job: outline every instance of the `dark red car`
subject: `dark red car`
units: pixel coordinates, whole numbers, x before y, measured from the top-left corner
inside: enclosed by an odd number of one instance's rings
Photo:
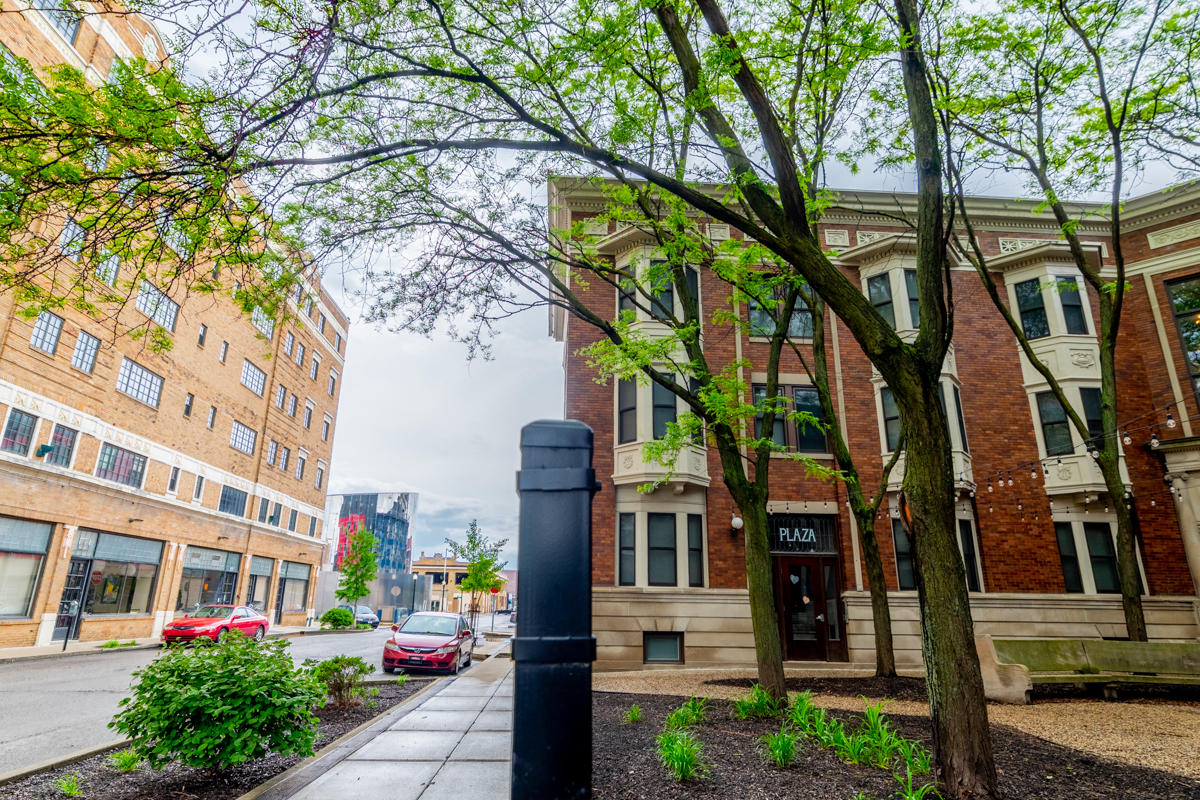
[[[458,614],[443,612],[418,612],[411,615],[400,625],[393,625],[393,636],[384,644],[382,667],[384,672],[391,673],[400,668],[407,670],[418,669],[442,670],[455,675],[461,668],[471,665],[474,640],[466,620]]]
[[[199,638],[205,638],[218,642],[231,631],[236,631],[260,641],[266,636],[270,625],[269,619],[250,606],[217,604],[201,606],[191,613],[167,623],[162,632],[163,642],[167,644],[192,641]]]

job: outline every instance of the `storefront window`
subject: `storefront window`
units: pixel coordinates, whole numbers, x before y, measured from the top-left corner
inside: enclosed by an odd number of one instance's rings
[[[241,556],[237,553],[197,547],[190,547],[186,550],[177,599],[176,611],[189,611],[200,605],[215,604],[233,604]]]
[[[274,563],[272,559],[257,556],[253,556],[251,560],[250,574],[246,597],[246,603],[260,612],[265,612],[269,601],[271,577]]]
[[[29,617],[52,529],[50,524],[4,517],[0,517],[0,617]]]
[[[310,570],[309,565],[296,562],[284,562],[281,571],[281,612],[286,613],[305,612],[307,604],[308,583]]]
[[[146,614],[152,610],[155,585],[162,551],[162,542],[94,531],[80,530],[77,536],[73,553],[74,558],[90,559],[87,568],[88,581],[83,611],[90,614]]]

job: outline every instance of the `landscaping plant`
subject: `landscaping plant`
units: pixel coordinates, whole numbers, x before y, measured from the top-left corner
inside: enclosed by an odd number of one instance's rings
[[[131,695],[120,702],[120,709],[109,726],[132,739],[132,747],[152,768],[159,769],[174,761],[190,767],[219,771],[270,754],[311,756],[317,731],[313,709],[324,704],[326,689],[308,668],[296,668],[287,652],[288,643],[280,639],[260,644],[248,637],[233,636],[211,646],[191,649],[171,648],[149,664],[134,672]]]
[[[669,729],[664,731],[656,738],[660,758],[675,779],[682,782],[690,779],[703,777],[709,771],[702,758],[703,745],[690,730]]]
[[[333,629],[339,629],[348,628],[354,625],[354,616],[349,610],[342,608],[331,608],[322,615],[319,621],[323,625]]]
[[[642,712],[640,707],[638,704],[634,704],[623,714],[623,722],[630,724],[635,724],[641,721],[642,717]]]
[[[356,702],[367,694],[363,679],[373,672],[373,666],[367,663],[362,658],[343,655],[339,655],[320,661],[312,659],[305,660],[305,666],[311,669],[313,674],[325,687],[331,704],[335,706],[345,706]]]
[[[756,683],[747,697],[734,701],[733,715],[739,719],[769,718],[777,716],[781,709],[781,703],[764,690],[761,685]]]
[[[708,699],[692,697],[681,706],[671,711],[666,718],[664,726],[667,730],[689,728],[707,721]]]
[[[782,768],[788,767],[793,759],[797,748],[798,734],[788,729],[785,722],[778,733],[769,733],[760,738],[765,744],[768,757],[773,763]]]
[[[82,795],[82,779],[78,774],[72,773],[67,773],[55,780],[54,785],[64,796],[71,797]]]
[[[107,756],[108,765],[119,772],[126,773],[132,772],[137,770],[142,760],[141,756],[134,748],[127,748],[122,750],[111,753]]]
[[[937,785],[933,783],[922,785],[914,784],[914,772],[906,771],[905,775],[895,774],[895,778],[900,784],[901,788],[894,796],[900,800],[924,800],[929,797],[942,798],[937,789]]]
[[[403,673],[398,675],[395,679],[395,685],[402,687],[406,684],[409,678],[410,677],[406,674]]]

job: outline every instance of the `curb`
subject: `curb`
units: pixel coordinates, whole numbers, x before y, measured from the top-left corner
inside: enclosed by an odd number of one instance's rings
[[[237,800],[275,800],[289,797],[324,774],[357,750],[359,745],[352,743],[357,738],[369,732],[368,741],[391,724],[417,708],[435,688],[451,682],[454,678],[436,678],[397,706],[390,708],[339,737],[311,756],[237,798]],[[298,778],[304,781],[290,790],[284,784]],[[381,730],[370,730],[379,725]],[[309,772],[313,772],[312,776],[305,776]]]
[[[35,765],[0,775],[0,786],[20,780],[40,772],[49,771],[88,759],[96,755],[128,745],[132,741],[128,739],[121,739],[61,757],[45,761]]]

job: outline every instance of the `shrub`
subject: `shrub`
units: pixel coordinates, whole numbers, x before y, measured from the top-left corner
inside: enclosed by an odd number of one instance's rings
[[[402,687],[406,684],[409,678],[408,674],[399,674],[395,679],[395,685]]]
[[[101,649],[112,649],[117,648],[122,646],[121,642],[117,640],[109,640],[100,646]]]
[[[642,710],[638,704],[634,704],[623,714],[623,722],[631,724],[635,724],[641,721],[642,717]]]
[[[733,715],[739,719],[768,718],[777,716],[781,710],[779,701],[770,696],[760,685],[755,683],[748,697],[734,701]]]
[[[126,773],[132,772],[137,770],[142,759],[140,754],[134,748],[126,748],[126,749],[114,752],[108,755],[107,760],[109,766],[119,772]]]
[[[783,725],[778,734],[767,734],[760,738],[766,746],[768,759],[783,769],[789,766],[795,755],[798,735]]]
[[[708,705],[707,699],[692,697],[680,707],[670,712],[666,718],[664,728],[669,729],[684,729],[706,722]]]
[[[676,780],[681,781],[702,777],[707,774],[708,770],[702,759],[703,745],[689,730],[666,730],[657,737],[657,743],[660,759]]]
[[[899,738],[897,744],[897,752],[908,773],[914,775],[925,775],[931,771],[931,756],[922,743],[918,741]]]
[[[367,694],[362,679],[373,672],[373,666],[367,663],[362,658],[343,655],[339,655],[322,661],[306,660],[305,666],[311,669],[314,676],[325,686],[329,699],[334,706],[343,706],[356,702]]]
[[[152,768],[159,769],[172,761],[217,772],[270,753],[312,755],[317,723],[311,710],[323,704],[325,691],[309,670],[296,668],[287,652],[287,642],[280,640],[259,644],[245,636],[232,636],[213,646],[191,649],[171,648],[151,663],[133,673],[132,695],[122,700],[120,709],[109,726],[132,739],[132,747]]]
[[[932,783],[924,785],[920,785],[914,782],[914,774],[908,770],[905,775],[898,774],[894,776],[901,786],[900,791],[894,795],[901,800],[924,800],[928,797],[941,798],[940,794],[937,790],[936,784]]]
[[[349,610],[342,608],[331,608],[323,614],[319,620],[321,624],[334,629],[348,628],[354,626],[355,622],[354,616]]]
[[[82,779],[78,774],[72,773],[67,773],[55,780],[53,785],[65,796],[72,797],[82,795]]]

